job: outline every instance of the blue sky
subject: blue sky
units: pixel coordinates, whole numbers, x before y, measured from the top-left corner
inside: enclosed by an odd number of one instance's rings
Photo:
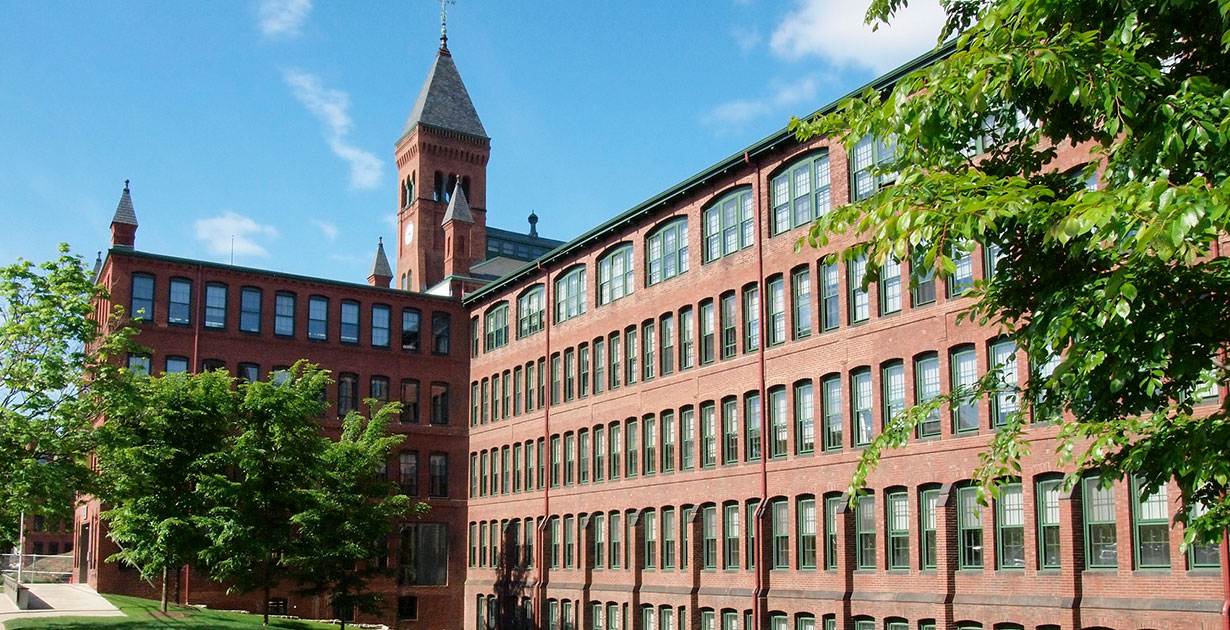
[[[377,236],[393,239],[397,186],[392,151],[439,44],[439,4],[430,0],[325,3],[319,0],[259,0],[216,2],[88,2],[0,0],[5,15],[0,30],[0,261],[50,258],[61,240],[89,259],[109,244],[109,223],[125,180],[131,178],[140,250],[228,262],[233,235],[235,264],[361,282],[366,278]],[[918,2],[897,24],[875,33],[861,23],[864,0],[714,0],[703,2],[613,2],[462,0],[449,10],[450,49],[493,144],[488,173],[488,223],[521,231],[531,209],[539,214],[542,235],[566,240],[783,127],[791,115],[806,114],[935,45],[940,13],[933,0]]]

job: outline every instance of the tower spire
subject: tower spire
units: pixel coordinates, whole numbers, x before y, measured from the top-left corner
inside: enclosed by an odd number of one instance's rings
[[[456,4],[456,0],[439,0],[441,7],[441,12],[440,16],[441,24],[441,50],[447,50],[447,4]]]

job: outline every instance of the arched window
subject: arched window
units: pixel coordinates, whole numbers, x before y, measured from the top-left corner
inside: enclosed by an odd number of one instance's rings
[[[543,285],[539,284],[526,289],[518,298],[518,338],[529,336],[543,329],[544,295],[545,291]]]
[[[508,344],[508,302],[502,302],[489,308],[484,317],[485,351],[489,351],[503,347]]]
[[[447,201],[445,190],[445,182],[443,173],[437,170],[434,175],[433,192],[433,201]]]
[[[801,225],[807,224],[828,212],[831,208],[829,155],[825,152],[811,155],[790,164],[771,180],[772,205],[773,209],[772,233],[776,235]]]
[[[555,322],[559,323],[585,313],[586,305],[586,268],[582,265],[575,267],[559,276],[555,282]]]
[[[730,193],[716,201],[704,211],[704,262],[709,262],[751,246],[754,241],[754,223],[751,188],[742,188]]]
[[[896,152],[896,138],[880,139],[868,135],[859,140],[850,153],[850,168],[852,201],[856,201],[869,197],[881,188],[895,181],[896,173],[875,173],[877,168],[892,161]]]
[[[633,249],[631,244],[624,244],[616,247],[598,261],[598,305],[606,304],[619,299],[633,292]]]
[[[687,217],[681,217],[670,221],[652,231],[646,240],[647,285],[653,285],[687,272],[689,267],[689,249]]]

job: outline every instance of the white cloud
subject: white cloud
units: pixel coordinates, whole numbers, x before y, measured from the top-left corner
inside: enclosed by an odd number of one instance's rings
[[[262,0],[258,8],[258,25],[262,33],[267,37],[284,38],[290,38],[298,36],[312,9],[312,0]]]
[[[796,0],[796,6],[775,29],[771,37],[770,46],[774,54],[781,58],[789,60],[817,57],[839,66],[857,66],[883,73],[933,48],[944,21],[945,13],[937,0],[916,0],[893,16],[890,23],[873,32],[872,26],[864,23],[867,3],[848,0]]]
[[[274,227],[260,224],[250,218],[227,210],[220,216],[197,220],[194,224],[195,238],[204,244],[208,252],[215,254],[229,254],[233,251],[234,255],[267,257],[270,253],[255,239],[264,238],[275,238],[278,234]]]
[[[731,28],[731,35],[740,51],[746,53],[751,51],[761,44],[763,38],[759,30],[753,26],[736,26]]]
[[[350,183],[353,188],[369,190],[379,186],[384,164],[373,154],[351,144],[347,138],[352,126],[352,121],[349,114],[349,96],[346,92],[325,87],[318,77],[306,72],[291,69],[284,73],[284,79],[294,95],[322,124],[325,138],[333,153],[350,164]]]
[[[335,241],[339,233],[339,229],[335,224],[317,219],[310,219],[310,222],[319,229],[324,236],[330,241]]]
[[[814,100],[816,96],[818,84],[816,77],[806,77],[791,83],[776,81],[771,84],[768,96],[758,99],[738,99],[719,104],[701,116],[702,123],[718,127],[727,127],[740,126],[761,116]]]

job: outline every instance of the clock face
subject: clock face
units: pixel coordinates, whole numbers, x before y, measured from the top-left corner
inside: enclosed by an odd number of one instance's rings
[[[411,223],[405,226],[404,235],[404,244],[408,246],[412,243],[414,235],[414,225]]]

